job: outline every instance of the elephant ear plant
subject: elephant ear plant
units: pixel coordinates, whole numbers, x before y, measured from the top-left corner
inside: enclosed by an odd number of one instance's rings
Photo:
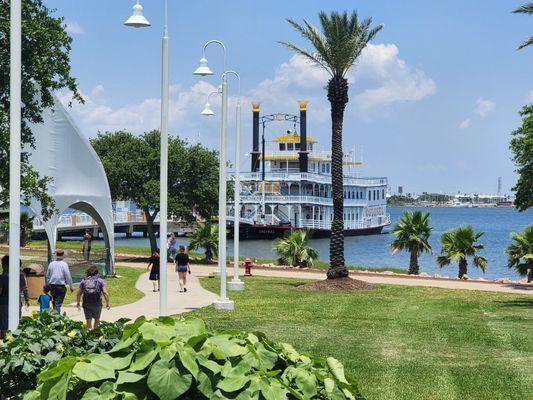
[[[116,345],[120,339],[124,324],[128,320],[122,320],[112,324],[103,322],[99,328],[89,331],[84,329],[82,322],[74,321],[55,312],[37,313],[33,318],[24,317],[18,329],[14,333],[8,335],[4,341],[0,341],[0,395],[4,398],[21,398],[24,392],[37,387],[37,375],[49,365],[66,356],[78,356],[88,353],[98,353],[107,351]]]
[[[190,317],[164,317],[150,321],[141,318],[126,326],[121,341],[111,350],[103,354],[91,354],[65,357],[39,375],[39,387],[23,396],[26,400],[47,399],[202,399],[258,399],[270,400],[293,399],[361,399],[356,383],[345,377],[343,365],[334,358],[322,359],[298,353],[291,345],[269,341],[263,334],[237,331],[208,331],[202,320]]]

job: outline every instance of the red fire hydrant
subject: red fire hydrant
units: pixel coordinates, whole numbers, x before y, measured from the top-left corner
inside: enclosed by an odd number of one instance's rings
[[[252,276],[251,270],[252,264],[251,258],[247,257],[244,262],[245,272],[244,276]]]

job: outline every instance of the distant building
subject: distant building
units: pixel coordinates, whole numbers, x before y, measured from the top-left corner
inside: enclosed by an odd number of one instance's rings
[[[497,192],[497,196],[501,196],[502,194],[502,177],[498,177]]]
[[[398,186],[398,193],[399,195],[403,195],[403,186]]]

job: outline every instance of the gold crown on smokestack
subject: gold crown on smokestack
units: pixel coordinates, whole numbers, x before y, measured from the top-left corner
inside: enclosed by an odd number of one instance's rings
[[[302,111],[306,111],[307,109],[307,107],[308,101],[304,100],[300,101],[298,101],[300,110]]]
[[[252,102],[252,110],[253,112],[257,112],[260,111],[260,102]]]

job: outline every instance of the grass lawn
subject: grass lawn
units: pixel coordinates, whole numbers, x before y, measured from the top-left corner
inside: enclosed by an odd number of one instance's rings
[[[111,306],[113,307],[131,303],[140,299],[145,295],[134,287],[140,275],[147,271],[143,268],[130,267],[120,266],[116,266],[116,271],[119,278],[109,278],[105,281],[110,294]],[[67,291],[67,295],[65,299],[64,304],[68,306],[75,306],[76,302],[77,285],[76,284],[74,293],[70,293],[70,290]]]
[[[343,362],[349,375],[357,380],[366,399],[414,400],[483,399],[519,400],[533,399],[533,296],[388,285],[380,285],[377,290],[354,292],[308,292],[295,289],[295,285],[307,281],[302,280],[255,277],[246,280],[246,292],[229,294],[236,302],[236,312],[221,312],[209,307],[191,313],[202,318],[213,328],[259,330],[276,340],[292,343],[299,350],[322,356],[332,355]],[[202,283],[207,289],[218,292],[219,280],[204,278]]]

